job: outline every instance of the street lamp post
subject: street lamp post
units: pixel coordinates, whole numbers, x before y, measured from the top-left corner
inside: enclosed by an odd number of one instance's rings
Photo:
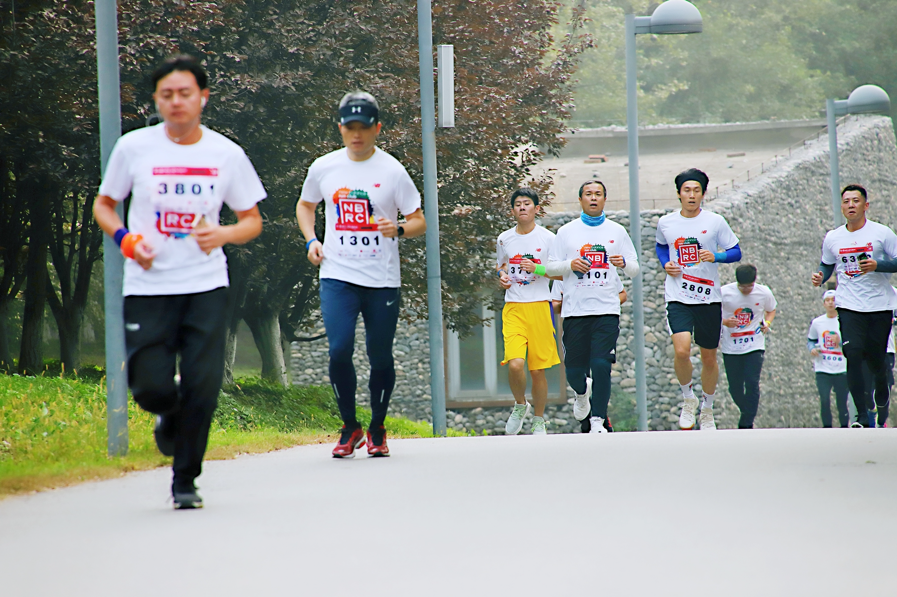
[[[700,33],[702,29],[702,17],[697,8],[686,0],[667,0],[658,6],[650,17],[639,17],[628,13],[625,18],[625,32],[627,108],[627,122],[629,166],[630,222],[630,235],[641,261],[642,254],[639,191],[637,97],[636,84],[636,50],[635,37],[639,34],[681,34]],[[639,431],[647,431],[647,388],[645,360],[643,295],[642,275],[640,272],[633,280],[632,291],[633,335],[635,362],[636,389]]]
[[[833,222],[835,229],[843,223],[840,207],[841,201],[836,117],[851,114],[878,113],[890,113],[890,100],[886,91],[875,85],[864,85],[855,89],[846,100],[826,99],[827,122],[830,156],[830,180],[832,200]]]

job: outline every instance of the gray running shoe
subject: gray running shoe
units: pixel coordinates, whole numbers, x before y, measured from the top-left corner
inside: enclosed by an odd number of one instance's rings
[[[530,403],[526,402],[523,404],[515,404],[511,414],[506,424],[506,435],[516,435],[521,431],[524,419],[529,413],[531,408]]]

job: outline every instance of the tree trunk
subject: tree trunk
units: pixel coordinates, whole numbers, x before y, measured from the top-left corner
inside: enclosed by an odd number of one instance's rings
[[[244,318],[251,331],[262,361],[262,378],[279,384],[288,388],[288,381],[281,338],[278,314],[266,311],[255,316]]]
[[[32,244],[29,251],[28,260],[28,275],[25,290],[25,299],[23,315],[23,323],[18,368],[18,372],[23,375],[40,375],[44,370],[42,346],[43,342],[43,330],[47,276],[46,261],[47,253],[45,243],[42,248]]]
[[[30,204],[31,234],[26,264],[25,299],[18,372],[24,375],[40,375],[44,370],[42,346],[43,342],[43,328],[48,276],[47,266],[49,235],[47,215],[49,209],[48,190],[41,185],[23,181],[17,192],[24,192]]]
[[[4,297],[0,297],[0,373],[8,373],[13,371],[13,360],[10,352],[8,338],[8,311],[9,301]]]
[[[234,375],[233,373],[235,361],[237,345],[237,337],[236,328],[228,326],[226,337],[225,352],[224,374],[223,385],[230,385],[234,383]]]
[[[60,343],[60,358],[65,372],[76,372],[80,369],[81,351],[81,337],[82,317],[80,313],[73,313],[63,318],[64,324],[58,319],[56,320],[59,333]]]

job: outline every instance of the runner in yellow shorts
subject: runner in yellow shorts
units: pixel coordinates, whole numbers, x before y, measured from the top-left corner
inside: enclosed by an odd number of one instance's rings
[[[501,365],[509,365],[509,381],[515,404],[506,425],[506,434],[513,435],[519,433],[531,408],[525,397],[527,364],[532,378],[533,420],[531,429],[534,436],[547,434],[544,412],[548,390],[544,371],[560,362],[557,352],[551,308],[549,281],[544,270],[554,243],[554,234],[534,223],[539,201],[536,191],[528,188],[520,188],[511,195],[511,206],[517,225],[501,234],[497,243],[497,273],[506,292],[503,313],[503,328],[505,355]]]

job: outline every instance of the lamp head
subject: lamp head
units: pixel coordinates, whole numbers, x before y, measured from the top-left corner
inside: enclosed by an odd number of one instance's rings
[[[849,114],[878,113],[890,113],[890,100],[886,91],[880,87],[875,85],[862,85],[854,90],[847,99],[847,110]]]
[[[650,32],[656,34],[686,34],[702,32],[702,18],[698,8],[686,0],[666,0],[657,7],[650,18],[651,22]]]

